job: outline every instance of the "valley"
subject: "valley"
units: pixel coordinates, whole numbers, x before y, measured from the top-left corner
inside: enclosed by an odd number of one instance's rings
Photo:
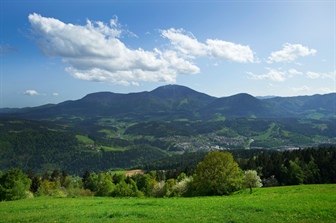
[[[336,94],[305,96],[285,98],[274,97],[265,99],[259,99],[247,94],[240,94],[228,97],[217,98],[198,92],[186,87],[175,85],[166,85],[152,91],[126,94],[119,94],[108,92],[93,93],[75,101],[67,101],[54,105],[46,105],[32,108],[12,109],[2,109],[0,114],[1,146],[0,152],[3,158],[0,162],[1,169],[5,170],[14,166],[25,170],[32,169],[40,172],[45,170],[62,169],[79,174],[86,169],[97,171],[113,168],[125,168],[142,167],[153,161],[177,155],[182,155],[186,153],[204,153],[215,150],[288,150],[336,144],[336,114],[334,108]]]

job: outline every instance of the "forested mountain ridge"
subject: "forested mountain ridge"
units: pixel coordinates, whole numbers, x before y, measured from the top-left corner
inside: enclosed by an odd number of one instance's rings
[[[21,109],[1,109],[0,114],[0,170],[14,167],[18,167],[25,170],[32,169],[36,171],[56,169],[63,169],[72,172],[81,172],[87,168],[97,171],[113,168],[128,168],[136,166],[146,166],[150,163],[173,155],[184,154],[195,154],[199,151],[208,152],[213,150],[260,149],[283,150],[310,147],[315,147],[321,144],[336,144],[336,130],[335,93],[323,95],[304,96],[283,98],[279,97],[264,99],[258,99],[248,94],[244,93],[226,97],[217,98],[198,92],[186,87],[175,85],[167,85],[148,92],[121,94],[109,92],[92,93],[78,100]]]
[[[311,119],[332,118],[336,118],[336,93],[321,95],[290,97],[277,97],[266,99],[259,99],[248,94],[244,93],[226,97],[217,98],[198,92],[187,87],[176,85],[166,85],[148,92],[121,94],[109,92],[101,92],[89,94],[81,99],[72,101],[67,101],[53,105],[51,104],[32,108],[14,109],[2,109],[1,114],[16,117],[32,119],[62,119],[72,117],[90,118],[103,116],[121,119],[132,119],[136,121],[142,120],[172,120],[177,119],[200,120],[206,121],[222,117],[236,117],[277,118],[307,118]]]

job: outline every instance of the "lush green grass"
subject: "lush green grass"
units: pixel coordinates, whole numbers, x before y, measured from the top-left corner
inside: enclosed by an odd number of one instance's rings
[[[256,139],[263,140],[269,139],[272,133],[272,132],[276,126],[276,123],[272,123],[266,133],[262,134],[258,136],[253,137]]]
[[[111,135],[115,133],[108,129],[102,129],[97,132],[100,132],[105,133],[107,135]]]
[[[99,146],[102,148],[106,151],[124,151],[127,149],[125,148],[117,147],[119,148],[114,147],[104,146]]]
[[[94,143],[94,141],[86,136],[80,135],[76,135],[76,138],[80,141],[86,144],[88,144],[93,145]]]
[[[44,197],[8,202],[0,202],[0,209],[1,214],[0,222],[180,222],[267,222],[336,222],[336,185],[306,185],[302,186],[266,188],[255,189],[254,193],[249,195],[248,190],[226,197],[165,198],[126,198],[92,197],[66,198],[56,198]]]

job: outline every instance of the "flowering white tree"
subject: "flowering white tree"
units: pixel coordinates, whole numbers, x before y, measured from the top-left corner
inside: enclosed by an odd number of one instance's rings
[[[252,188],[257,187],[262,187],[261,179],[260,178],[255,170],[249,170],[245,171],[244,181],[244,185],[249,188],[250,188],[250,195],[252,192]]]

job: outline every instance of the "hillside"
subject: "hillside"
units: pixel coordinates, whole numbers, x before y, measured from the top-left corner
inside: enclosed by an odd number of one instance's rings
[[[23,118],[42,120],[64,119],[66,120],[80,117],[84,118],[105,117],[137,121],[186,119],[191,120],[208,120],[215,119],[219,117],[246,117],[269,118],[311,118],[315,119],[336,118],[336,113],[335,109],[336,103],[336,93],[321,95],[290,97],[277,97],[266,99],[259,99],[244,93],[226,97],[217,98],[204,94],[183,86],[175,85],[169,85],[160,87],[149,92],[144,92],[124,94],[120,94],[109,92],[100,92],[87,95],[81,99],[73,101],[67,101],[54,105],[51,104],[32,108],[14,109],[2,109],[0,114]]]
[[[245,192],[236,194],[232,196],[204,197],[164,199],[152,198],[120,198],[116,199],[109,197],[77,197],[65,198],[43,197],[7,202],[0,202],[0,208],[2,211],[2,216],[0,222],[20,222],[24,221],[31,222],[147,222],[240,222],[259,222],[335,222],[336,218],[336,209],[335,202],[336,196],[335,185],[327,184],[322,185],[307,185],[280,187],[259,188],[251,195]]]
[[[104,118],[91,120],[55,121],[38,121],[1,117],[0,122],[0,170],[4,170],[15,167],[36,172],[50,171],[54,169],[65,170],[70,173],[83,173],[86,168],[92,171],[100,171],[112,168],[123,168],[142,167],[146,169],[167,168],[183,168],[194,166],[204,154],[215,149],[235,151],[243,149],[247,151],[255,149],[259,150],[263,149],[282,150],[317,146],[321,144],[335,144],[336,127],[335,120],[320,120],[235,118],[223,120],[203,122],[197,121],[155,121],[131,123]]]
[[[96,171],[112,168],[130,168],[136,166],[149,166],[149,163],[160,163],[164,166],[170,166],[175,169],[179,164],[173,160],[174,165],[161,161],[175,155],[187,154],[195,152],[207,152],[215,149],[226,150],[249,149],[263,149],[282,150],[309,147],[316,147],[322,144],[336,144],[336,114],[333,106],[336,94],[321,95],[280,98],[258,99],[248,94],[243,93],[227,97],[217,98],[198,92],[186,87],[175,85],[168,85],[146,92],[123,94],[108,92],[92,93],[78,100],[21,109],[2,109],[0,116],[0,171],[13,167],[19,167],[24,170],[31,169],[35,171],[50,170],[55,168],[62,169],[72,172],[82,172],[87,168]],[[184,162],[194,164],[198,154]]]

